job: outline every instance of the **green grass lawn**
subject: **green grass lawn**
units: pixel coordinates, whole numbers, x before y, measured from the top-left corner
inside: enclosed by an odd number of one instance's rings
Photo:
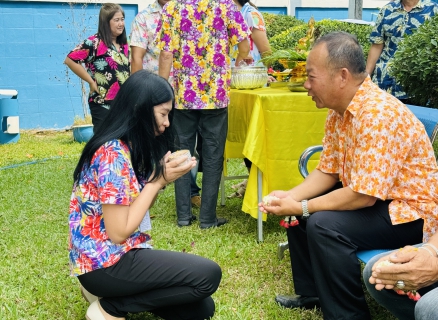
[[[73,142],[71,132],[22,132],[17,144],[0,145],[0,319],[84,319],[88,305],[81,296],[77,279],[69,276],[67,244],[68,230],[67,217],[72,184],[72,174],[83,145]],[[277,258],[277,244],[286,240],[285,230],[279,226],[279,217],[270,217],[264,225],[264,241],[259,243],[257,239],[257,221],[241,211],[242,198],[227,199],[224,208],[218,203],[217,215],[226,218],[231,222],[222,227],[205,230],[200,230],[197,224],[183,228],[177,228],[173,185],[169,185],[159,197],[151,212],[154,216],[152,235],[156,248],[193,253],[212,259],[222,267],[223,275],[221,285],[213,297],[216,303],[216,319],[323,319],[320,311],[282,309],[274,301],[275,294],[294,293],[288,251],[282,261]],[[241,160],[233,159],[227,164],[231,175],[245,174],[245,168]],[[370,305],[374,319],[395,319],[371,300]],[[148,313],[129,316],[128,319],[159,319]],[[231,186],[238,181],[226,181],[226,194],[232,194]],[[36,162],[30,165],[18,165],[28,162]],[[201,175],[198,182],[201,186]]]

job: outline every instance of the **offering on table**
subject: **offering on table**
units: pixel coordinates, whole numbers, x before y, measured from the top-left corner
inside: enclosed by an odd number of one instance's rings
[[[231,81],[230,85],[232,89],[255,89],[264,87],[267,83],[268,80],[267,67],[247,66],[243,65],[238,67],[231,67]]]

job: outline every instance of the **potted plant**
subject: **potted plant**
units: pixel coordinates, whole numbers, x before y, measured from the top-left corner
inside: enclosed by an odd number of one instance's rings
[[[74,141],[80,142],[80,143],[89,141],[93,135],[93,128],[92,119],[89,111],[87,83],[78,77],[74,76],[73,79],[70,79],[71,73],[70,69],[65,65],[66,72],[65,72],[67,84],[74,87],[79,85],[80,96],[82,108],[82,115],[75,114],[72,127]],[[68,36],[71,41],[69,49],[81,42],[86,38],[87,34],[91,33],[92,25],[97,20],[97,16],[89,13],[87,9],[92,2],[89,0],[85,0],[84,3],[80,3],[68,2],[69,9],[71,16],[65,21],[69,24],[64,29],[68,32]],[[94,4],[94,9],[98,9],[97,4]]]
[[[72,127],[73,135],[74,140],[81,143],[84,142],[88,142],[91,138],[93,135],[93,127],[91,115],[87,113],[84,117],[81,117],[77,115],[75,116]]]

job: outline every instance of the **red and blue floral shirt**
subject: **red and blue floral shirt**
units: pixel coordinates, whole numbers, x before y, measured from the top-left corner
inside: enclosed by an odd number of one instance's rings
[[[152,248],[148,243],[152,238],[147,234],[140,232],[138,229],[123,242],[115,245],[109,238],[105,228],[105,221],[102,211],[102,204],[112,204],[129,206],[139,195],[146,181],[135,175],[130,158],[130,152],[128,146],[120,140],[113,140],[106,143],[96,151],[89,166],[84,166],[79,180],[74,184],[70,202],[69,217],[69,256],[71,271],[71,275],[76,276],[98,269],[114,265],[125,253],[134,248]]]
[[[129,49],[128,44],[121,45],[119,50],[113,45],[109,49],[96,33],[85,40],[70,52],[67,56],[72,60],[78,63],[84,63],[88,73],[98,86],[99,94],[93,91],[89,96],[89,102],[93,102],[99,104],[108,109],[112,101],[116,96],[122,84],[126,81],[130,74]]]

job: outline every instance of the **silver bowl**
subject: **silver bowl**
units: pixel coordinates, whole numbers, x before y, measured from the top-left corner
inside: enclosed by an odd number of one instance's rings
[[[263,67],[232,67],[231,78],[231,88],[240,89],[253,89],[260,88],[266,85],[268,77],[267,72],[267,68]]]

